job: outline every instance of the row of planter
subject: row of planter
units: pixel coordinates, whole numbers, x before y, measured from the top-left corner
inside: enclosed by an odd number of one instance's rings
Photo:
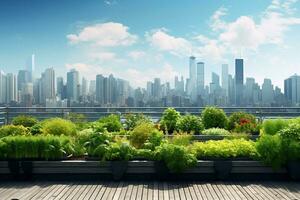
[[[130,180],[145,180],[149,179],[168,180],[250,180],[262,180],[295,179],[299,181],[300,163],[295,163],[289,167],[280,169],[275,171],[271,168],[264,165],[260,162],[256,161],[244,160],[239,161],[233,160],[198,161],[197,166],[177,174],[171,173],[163,162],[147,161],[114,161],[106,162],[77,160],[70,160],[66,161],[0,161],[0,180],[9,179],[31,179],[58,180],[75,179],[98,180],[119,180],[123,179]]]

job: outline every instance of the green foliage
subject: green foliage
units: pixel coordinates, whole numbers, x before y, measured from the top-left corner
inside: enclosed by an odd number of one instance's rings
[[[158,148],[156,152],[157,156],[157,159],[160,160],[164,161],[171,172],[179,173],[189,168],[196,166],[197,162],[195,155],[189,152],[187,147],[173,144],[169,144],[167,143],[162,145]]]
[[[160,125],[162,129],[163,130],[171,134],[172,133],[173,133],[176,128],[177,121],[178,121],[180,117],[180,113],[173,108],[167,108],[163,113],[162,117],[160,121]]]
[[[97,121],[98,127],[97,126],[99,132],[103,132],[104,131],[100,129],[102,128],[107,131],[110,132],[115,132],[120,131],[123,127],[120,120],[120,116],[112,114],[106,117],[101,118]]]
[[[38,123],[36,124],[31,127],[30,128],[30,132],[32,135],[36,135],[44,133],[43,132],[42,128],[43,128],[42,124],[40,123]]]
[[[0,154],[5,155],[5,158],[10,159],[40,159],[44,160],[53,159],[61,159],[74,153],[73,144],[71,139],[65,136],[52,136],[49,135],[45,136],[12,136],[6,137],[2,139],[2,148],[5,143],[5,147]]]
[[[280,131],[281,130],[287,127],[290,122],[288,121],[290,120],[280,119],[269,119],[264,121],[262,126],[263,128],[264,133],[270,135],[274,135]]]
[[[255,145],[256,144],[252,141],[248,141],[244,139],[235,139],[229,140],[225,139],[223,140],[213,141],[213,140],[205,142],[197,142],[192,145],[191,150],[193,152],[194,152],[198,159],[209,158],[209,159],[213,159],[236,158],[240,157],[251,158],[255,157],[257,155]]]
[[[230,130],[236,130],[234,129],[239,128],[243,131],[241,132],[249,132],[254,131],[250,127],[255,128],[257,124],[256,119],[256,118],[254,115],[243,112],[234,112],[229,116],[228,121],[227,129]]]
[[[287,161],[294,160],[300,160],[300,136],[300,124],[293,122],[290,124],[285,128],[279,131],[279,135],[282,141],[282,149],[285,155],[287,155]]]
[[[26,115],[20,115],[18,116],[13,118],[12,123],[12,124],[18,126],[16,125],[21,125],[25,127],[31,127],[38,123],[38,120],[34,117]]]
[[[72,136],[76,135],[77,131],[76,132],[76,127],[71,121],[59,118],[52,118],[47,120],[46,119],[43,123],[42,121],[42,130],[43,134],[54,135],[59,135]]]
[[[197,116],[188,114],[189,115],[181,116],[177,122],[176,126],[178,131],[185,132],[189,133],[200,134],[204,127],[202,123],[201,118]]]
[[[154,156],[154,152],[152,150],[148,149],[136,149],[135,151],[134,158],[137,159],[141,159],[152,160]]]
[[[84,114],[74,113],[68,113],[68,116],[67,114],[66,119],[72,122],[76,125],[77,129],[80,130],[84,129],[87,125],[87,120],[85,115]]]
[[[135,152],[134,148],[130,145],[128,141],[121,141],[117,142],[111,143],[110,144],[107,148],[104,156],[105,160],[112,161],[127,161],[133,158],[135,153]]]
[[[142,114],[126,114],[125,117],[125,123],[124,121],[125,129],[128,130],[132,130],[138,125],[142,123],[151,123],[151,120],[146,116]]]
[[[231,134],[230,132],[222,128],[209,128],[211,129],[207,129],[203,131],[202,132],[203,135],[214,135],[227,136]]]
[[[227,117],[224,111],[221,109],[214,107],[206,107],[203,111],[201,115],[202,117],[202,121],[204,125],[205,129],[214,128],[225,128],[227,124]]]
[[[95,132],[91,129],[87,129],[80,131],[77,136],[77,141],[79,144],[79,145],[84,147],[89,157],[96,157],[101,159],[103,158],[107,147],[110,143],[112,140],[112,139],[111,135],[107,133],[103,133]]]
[[[28,129],[21,125],[5,125],[0,128],[0,138],[8,136],[28,135],[30,134],[28,130]]]
[[[175,133],[174,136],[169,139],[169,141],[171,144],[183,146],[187,146],[191,143],[192,137],[192,135],[187,133]]]
[[[157,146],[160,145],[161,141],[163,138],[163,133],[162,133],[153,127],[155,126],[151,123],[144,122],[136,126],[130,133],[130,142],[134,147],[139,149],[142,148],[147,148],[154,149],[156,145]]]
[[[258,140],[256,143],[256,147],[259,157],[265,164],[270,165],[275,169],[277,169],[281,167],[285,162],[285,155],[283,154],[282,147],[282,143],[281,139],[279,135],[262,135]]]

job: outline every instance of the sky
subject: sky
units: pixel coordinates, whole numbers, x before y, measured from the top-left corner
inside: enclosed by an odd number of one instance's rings
[[[0,0],[0,69],[7,73],[15,73],[19,70],[25,68],[26,61],[31,54],[35,54],[36,64],[35,76],[39,76],[46,68],[54,67],[56,71],[56,76],[63,75],[72,68],[79,70],[81,75],[90,80],[95,79],[96,74],[108,75],[113,74],[117,77],[129,80],[133,87],[141,86],[145,87],[147,81],[151,80],[155,77],[161,78],[162,82],[169,81],[173,84],[175,75],[187,77],[189,56],[194,55],[198,61],[205,62],[205,81],[207,85],[211,80],[211,73],[215,72],[221,75],[221,64],[229,64],[229,73],[234,74],[234,58],[244,58],[245,77],[253,77],[261,84],[266,77],[272,79],[273,84],[282,88],[284,79],[296,73],[300,74],[300,1],[296,0],[201,0],[170,1],[164,0],[56,0]]]

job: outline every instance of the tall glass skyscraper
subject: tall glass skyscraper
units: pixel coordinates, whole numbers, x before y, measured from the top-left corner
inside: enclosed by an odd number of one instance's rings
[[[197,91],[198,95],[201,94],[199,95],[203,94],[204,88],[204,62],[198,62],[197,65]]]
[[[243,99],[243,90],[244,72],[243,59],[235,59],[235,82],[236,94],[235,92],[236,97],[235,100],[236,106],[241,106]]]

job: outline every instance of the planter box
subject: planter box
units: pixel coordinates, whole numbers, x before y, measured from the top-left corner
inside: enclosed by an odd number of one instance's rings
[[[153,161],[128,161],[126,170],[123,168],[124,175],[118,177],[114,177],[111,168],[113,162],[88,161],[82,160],[71,160],[67,161],[32,161],[32,170],[31,174],[33,179],[54,180],[83,180],[81,179],[90,180],[112,180],[113,178],[118,180],[122,178],[128,180],[140,180],[161,179],[161,175],[157,171],[157,164]],[[177,174],[173,173],[167,173],[165,178],[169,180],[225,180],[229,179],[240,180],[250,180],[265,179],[269,180],[280,179],[287,179],[288,177],[287,169],[281,169],[277,171],[273,171],[271,167],[267,167],[258,161],[240,160],[241,161],[231,160],[224,161],[220,160],[199,160],[196,166]],[[7,161],[0,161],[0,177],[8,177],[12,178],[10,170],[9,170]],[[20,176],[24,175],[24,171],[20,170]]]
[[[230,138],[230,136],[220,135],[193,135],[192,139],[194,140],[201,141],[217,140],[222,140],[228,138]],[[251,135],[250,134],[249,139],[254,141],[258,139],[259,137],[259,135]],[[173,137],[173,135],[168,135],[165,137]]]

